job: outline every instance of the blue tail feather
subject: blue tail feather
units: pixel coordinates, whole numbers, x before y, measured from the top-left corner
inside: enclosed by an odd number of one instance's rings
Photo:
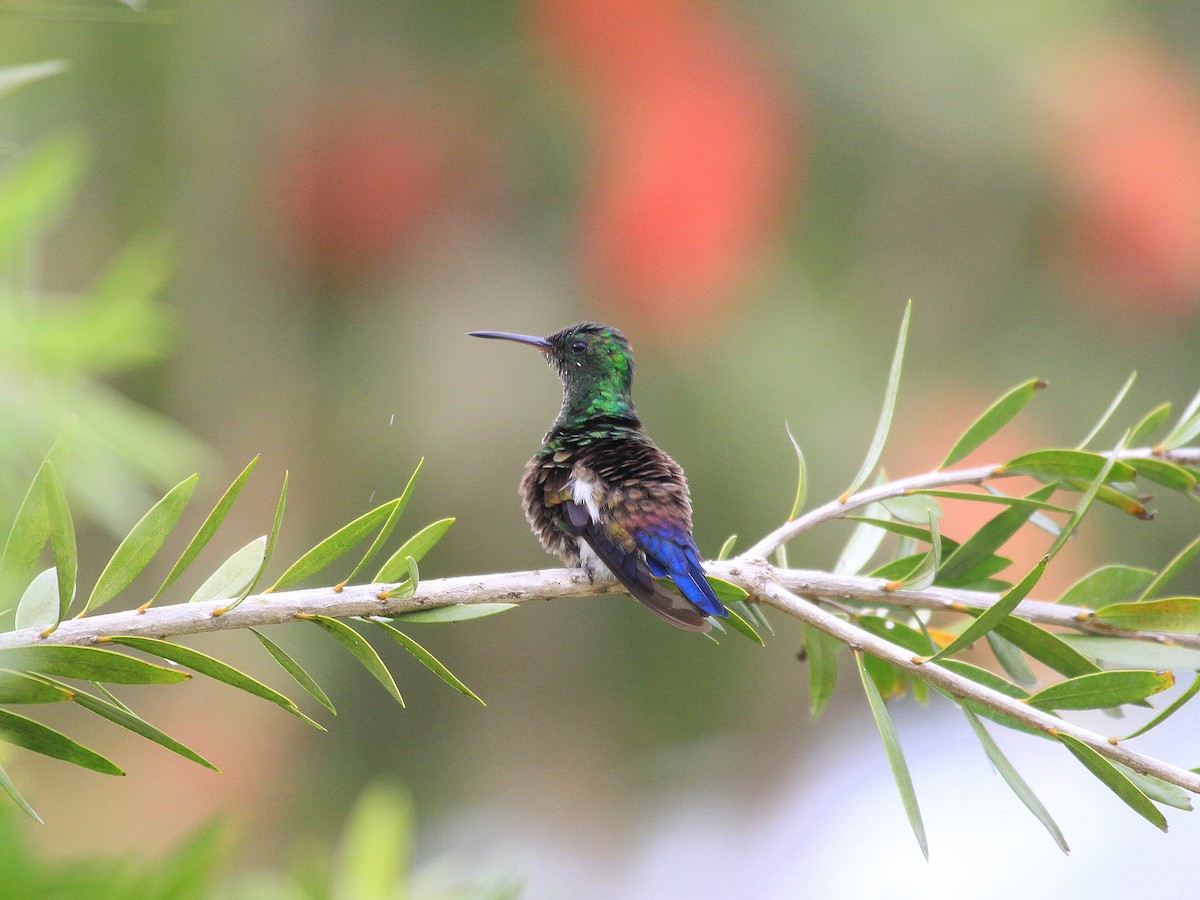
[[[645,554],[651,573],[657,577],[669,576],[685,597],[707,615],[726,617],[728,613],[708,582],[696,548],[689,536],[682,532],[670,535],[660,534],[640,530],[634,533],[635,541]]]

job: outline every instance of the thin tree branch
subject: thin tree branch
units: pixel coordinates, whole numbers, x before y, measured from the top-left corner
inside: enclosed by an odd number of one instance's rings
[[[851,511],[879,501],[902,496],[911,491],[960,485],[974,484],[1018,474],[1005,472],[1001,464],[953,470],[939,470],[898,480],[863,490],[849,497],[844,503],[836,499],[780,526],[738,556],[738,560],[765,559],[775,550],[801,533],[829,520],[839,518]],[[1151,446],[1125,450],[1118,454],[1118,459],[1154,457],[1186,464],[1200,464],[1200,448],[1184,448],[1156,453]]]
[[[618,584],[590,584],[582,570],[556,569],[422,580],[414,597],[380,599],[380,593],[396,585],[349,585],[340,590],[324,588],[258,594],[247,597],[242,604],[217,617],[212,614],[231,601],[222,600],[151,607],[141,614],[136,610],[69,619],[43,638],[41,629],[34,627],[0,634],[0,649],[44,643],[88,645],[115,635],[160,637],[221,631],[279,624],[296,620],[300,614],[316,614],[334,617],[385,615],[459,603],[525,602],[616,592]]]
[[[783,587],[765,569],[754,578],[756,595],[777,608],[829,634],[852,648],[870,653],[960,698],[971,700],[1052,736],[1056,733],[1067,734],[1087,744],[1099,753],[1139,772],[1157,777],[1196,793],[1200,793],[1200,775],[1128,749],[1100,735],[1044,712],[956,674],[935,664],[917,664],[911,653],[822,610],[815,604],[795,595]]]
[[[772,567],[760,558],[805,529],[853,509],[917,489],[983,481],[1006,474],[991,466],[947,472],[935,472],[868,489],[841,503],[830,503],[776,530],[736,559],[708,564],[709,571],[745,588],[754,600],[771,605],[857,649],[864,650],[960,698],[976,702],[1052,736],[1056,731],[1073,736],[1107,757],[1200,794],[1200,775],[1143,755],[932,664],[917,664],[911,653],[824,610],[808,598],[933,609],[959,613],[986,608],[997,601],[998,594],[943,588],[886,591],[880,579]],[[424,580],[412,597],[389,597],[382,592],[391,585],[360,585],[252,595],[230,612],[214,615],[228,600],[172,605],[67,620],[47,636],[36,627],[0,634],[0,649],[41,644],[93,644],[118,635],[167,637],[285,623],[312,614],[342,617],[392,614],[459,603],[523,602],[616,593],[622,589],[614,582],[591,583],[581,570],[556,569]],[[1025,599],[1014,612],[1022,618],[1088,633],[1146,640],[1200,649],[1200,636],[1126,630],[1095,621],[1090,610]],[[1180,462],[1200,463],[1200,449],[1190,448],[1158,455]],[[1127,451],[1125,457],[1154,455],[1150,449]]]
[[[579,597],[620,592],[617,583],[590,583],[582,571],[558,569],[425,580],[413,597],[379,599],[384,585],[349,586],[339,591],[325,588],[254,595],[224,615],[213,615],[226,601],[171,605],[67,620],[45,638],[35,627],[0,635],[0,649],[38,644],[93,644],[118,635],[166,637],[294,622],[302,613],[340,617],[390,614],[458,603],[521,602]],[[1112,743],[1108,739],[1064,721],[934,665],[914,663],[912,654],[827,612],[793,592],[789,587],[811,596],[963,611],[964,606],[982,607],[994,601],[996,595],[938,588],[921,591],[882,591],[882,579],[853,578],[799,570],[776,570],[764,562],[710,563],[712,570],[749,591],[753,597],[828,633],[849,646],[869,652],[961,698],[972,700],[1049,734],[1053,728],[1080,739],[1105,756],[1200,794],[1200,776]],[[1079,609],[1025,600],[1016,614],[1088,631],[1090,624],[1077,618]],[[1181,642],[1194,636],[1148,635],[1152,638]],[[1138,638],[1147,635],[1110,628],[1106,633]]]
[[[320,588],[253,595],[233,610],[219,616],[211,614],[230,601],[216,600],[202,603],[170,605],[66,620],[45,638],[40,627],[0,633],[0,648],[39,644],[90,644],[115,635],[164,637],[272,625],[295,620],[300,613],[339,617],[392,614],[445,605],[575,598],[622,592],[616,582],[590,582],[580,569],[549,569],[424,580],[413,597],[379,600],[379,593],[391,585],[351,585],[340,590]],[[985,609],[997,601],[1000,594],[939,587],[917,590],[884,590],[885,579],[831,574],[814,570],[766,568],[773,580],[794,593],[821,600],[850,601],[957,613]],[[1023,619],[1093,634],[1151,641],[1200,650],[1200,635],[1131,630],[1096,622],[1090,609],[1025,599],[1013,613]],[[748,573],[762,570],[764,564],[739,560],[705,563],[710,573],[751,590]]]
[[[921,590],[885,590],[886,579],[858,576],[833,575],[819,571],[792,569],[775,569],[776,580],[787,589],[806,597],[835,601],[849,600],[871,604],[961,613],[986,609],[998,601],[1001,595],[997,593],[938,587]],[[1095,620],[1095,610],[1033,599],[1024,599],[1012,614],[1026,620],[1095,635],[1152,641],[1156,643],[1200,650],[1200,635],[1127,629]],[[720,563],[707,563],[711,573],[732,581],[739,581],[738,577],[722,569]]]

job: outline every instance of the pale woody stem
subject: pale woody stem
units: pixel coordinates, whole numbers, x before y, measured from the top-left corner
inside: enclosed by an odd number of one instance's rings
[[[995,476],[996,467],[937,472],[868,489],[841,503],[827,504],[773,532],[737,559],[707,564],[710,572],[745,588],[752,596],[857,648],[878,656],[960,698],[972,700],[1045,732],[1053,728],[1077,738],[1107,757],[1200,794],[1200,776],[1138,753],[934,665],[917,665],[910,653],[824,610],[806,597],[962,612],[985,607],[996,601],[996,594],[942,588],[884,591],[882,579],[830,575],[822,572],[773,568],[760,558],[811,526],[877,500],[901,495],[911,489],[980,482]],[[0,634],[0,649],[48,643],[86,645],[117,635],[167,637],[295,622],[301,614],[346,617],[396,613],[437,606],[573,598],[619,592],[615,583],[590,583],[582,571],[558,569],[424,580],[413,597],[379,599],[385,585],[350,585],[339,591],[324,588],[255,595],[224,615],[212,615],[228,601],[168,605],[67,620],[45,638],[36,627]],[[1155,641],[1200,649],[1200,636],[1139,632],[1105,626],[1091,619],[1089,610],[1025,599],[1014,613],[1027,619],[1086,632]],[[1200,449],[1170,452],[1176,462],[1200,463]],[[1129,451],[1124,456],[1150,455],[1149,449]]]
[[[878,501],[894,498],[915,490],[945,488],[956,485],[977,485],[990,480],[1010,476],[998,464],[961,469],[938,470],[869,488],[851,496],[844,502],[834,500],[782,525],[738,556],[742,560],[765,559],[779,547],[798,535],[817,525]],[[1155,457],[1193,465],[1200,463],[1200,448],[1191,447],[1155,454],[1151,447],[1124,450],[1119,455],[1120,459]]]

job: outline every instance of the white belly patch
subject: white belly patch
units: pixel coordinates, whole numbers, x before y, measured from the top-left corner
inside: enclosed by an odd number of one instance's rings
[[[598,500],[599,486],[594,478],[584,469],[577,467],[570,483],[574,503],[583,506],[592,522],[598,522],[600,518]],[[581,539],[578,542],[579,546],[580,564],[594,581],[614,581],[615,577],[589,544]]]
[[[600,516],[597,499],[598,485],[596,481],[577,466],[570,483],[572,491],[572,498],[575,503],[585,507],[592,522],[599,522]]]

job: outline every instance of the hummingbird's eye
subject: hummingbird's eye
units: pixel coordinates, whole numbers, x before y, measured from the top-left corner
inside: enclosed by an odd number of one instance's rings
[[[571,345],[571,351],[576,354],[582,354],[586,349],[587,345],[585,341],[580,339],[581,340],[575,340]]]

